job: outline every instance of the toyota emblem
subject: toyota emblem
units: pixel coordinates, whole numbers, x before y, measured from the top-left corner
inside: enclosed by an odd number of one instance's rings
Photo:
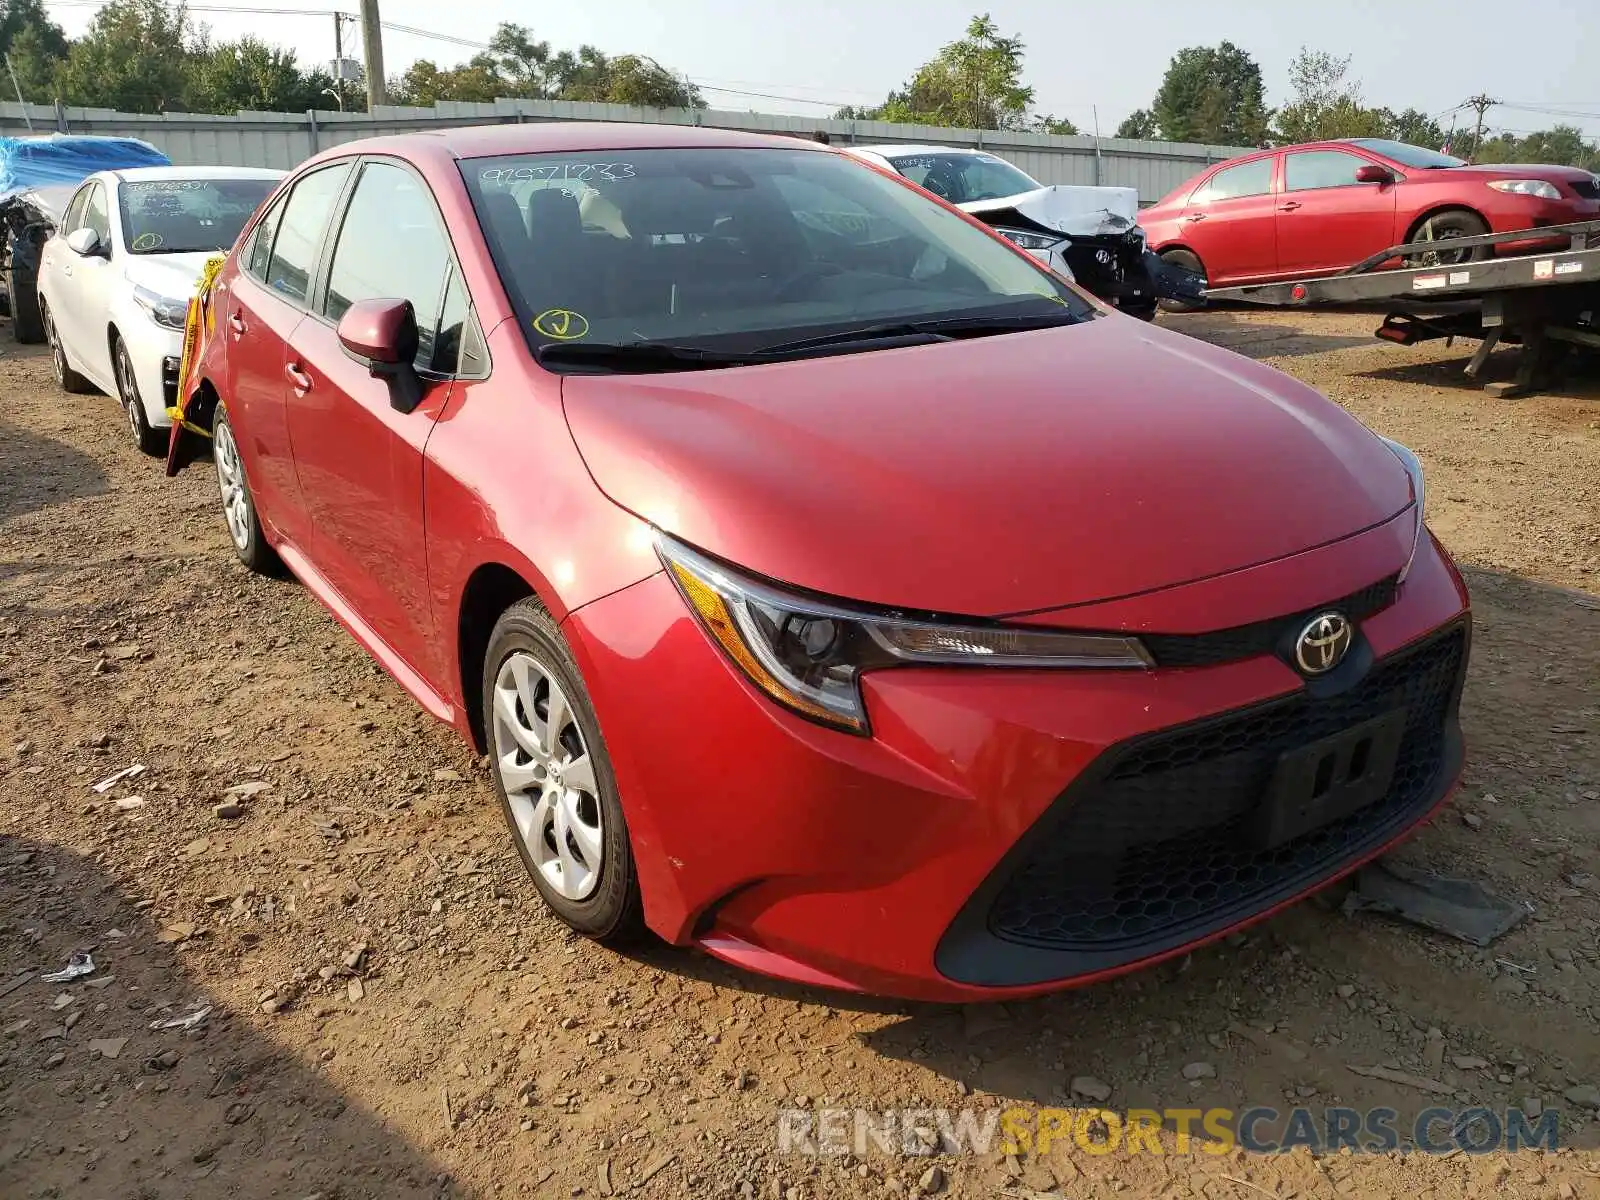
[[[1333,670],[1345,657],[1353,641],[1353,626],[1343,614],[1336,612],[1325,612],[1311,619],[1300,632],[1295,643],[1295,659],[1300,670],[1307,676],[1318,676]]]

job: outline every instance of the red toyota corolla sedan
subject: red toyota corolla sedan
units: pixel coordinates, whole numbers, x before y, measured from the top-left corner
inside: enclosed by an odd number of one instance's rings
[[[606,941],[642,930],[793,981],[918,998],[976,1000],[1042,992],[1158,961],[1266,915],[1375,856],[1436,810],[1462,768],[1457,706],[1470,640],[1468,597],[1451,561],[1423,526],[1419,461],[1307,387],[1267,367],[1104,309],[979,224],[896,178],[817,145],[702,128],[553,124],[473,129],[345,144],[303,165],[247,228],[208,296],[214,327],[189,378],[187,420],[210,433],[228,528],[242,561],[259,571],[285,564],[423,706],[486,752],[513,838],[542,897],[569,926]]]
[[[1507,232],[1600,218],[1600,178],[1580,168],[1518,164],[1468,166],[1463,160],[1428,149],[1380,139],[1359,139],[1292,146],[1237,158],[1205,171],[1139,215],[1152,249],[1179,266],[1203,271],[1212,287],[1336,272],[1392,246],[1413,242]],[[1541,248],[1547,243],[1534,239],[1500,245],[1500,253],[1524,253]],[[1558,237],[1548,244],[1563,248],[1570,239]]]

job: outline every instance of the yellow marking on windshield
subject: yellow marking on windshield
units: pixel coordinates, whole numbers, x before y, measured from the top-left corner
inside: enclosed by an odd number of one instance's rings
[[[561,308],[552,308],[537,315],[532,322],[535,331],[547,337],[558,340],[571,340],[583,338],[589,331],[589,324],[586,318],[573,310]]]

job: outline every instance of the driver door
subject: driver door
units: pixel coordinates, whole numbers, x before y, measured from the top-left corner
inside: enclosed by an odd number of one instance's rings
[[[117,252],[113,244],[108,189],[104,182],[97,180],[88,185],[83,195],[72,202],[78,212],[77,223],[68,233],[80,228],[93,229],[100,241],[100,254],[80,257],[63,243],[50,250],[51,289],[47,294],[51,316],[71,364],[105,391],[115,394],[107,329],[113,280],[120,263],[113,265]]]

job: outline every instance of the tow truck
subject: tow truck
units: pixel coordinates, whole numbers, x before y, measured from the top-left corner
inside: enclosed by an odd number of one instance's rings
[[[1375,336],[1402,345],[1459,338],[1480,341],[1463,372],[1475,381],[1492,351],[1502,343],[1522,346],[1515,379],[1487,384],[1485,392],[1500,398],[1524,396],[1549,385],[1556,367],[1575,347],[1600,352],[1600,220],[1449,239],[1447,253],[1467,260],[1441,264],[1441,242],[1427,241],[1392,246],[1333,276],[1206,290],[1206,300],[1292,307],[1327,305],[1390,307]],[[1471,259],[1481,248],[1491,255],[1501,245],[1535,240],[1544,243],[1566,237],[1567,249]],[[1385,269],[1394,260],[1416,265]]]

